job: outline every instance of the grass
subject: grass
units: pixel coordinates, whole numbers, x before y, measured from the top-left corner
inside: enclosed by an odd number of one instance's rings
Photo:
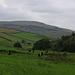
[[[53,58],[54,60],[53,56],[51,59],[49,59],[48,60],[46,55],[42,56],[43,57],[38,57],[38,53],[42,52],[40,51],[38,51],[38,50],[33,53],[29,53],[27,50],[17,49],[19,48],[10,47],[0,46],[0,48],[1,48],[8,51],[9,50],[11,50],[19,52],[23,52],[26,54],[23,54],[19,53],[21,54],[15,53],[11,54],[13,55],[8,55],[8,53],[6,52],[0,52],[0,75],[39,75],[37,74],[42,75],[64,75],[62,74],[67,75],[75,75],[75,66],[74,61],[69,60],[71,61],[70,62],[66,62],[60,61],[62,62],[57,62],[57,60],[53,61],[51,60]],[[71,54],[71,59],[75,59],[75,54]],[[50,50],[49,53],[52,53]],[[48,59],[49,58],[51,57],[48,57]]]
[[[63,62],[56,64],[50,60],[46,60],[42,58],[44,58],[44,56],[40,57],[37,56],[38,53],[40,53],[40,51],[35,51],[35,53],[23,54],[15,54],[9,55],[6,53],[2,53],[4,54],[0,53],[0,61],[1,59],[0,64],[0,75],[39,75],[37,74],[42,75],[64,75],[62,74],[67,75],[75,75],[75,66],[73,65],[71,65],[67,63]]]
[[[2,46],[7,47],[11,49],[13,46],[15,42],[19,41],[24,49],[31,48],[33,45],[33,41],[31,39],[31,41],[23,38],[21,37],[9,35],[8,33],[0,33],[0,47],[1,48],[3,49],[3,47],[1,47]],[[25,44],[24,44],[20,42],[24,39],[26,41]],[[31,43],[31,45],[28,45],[28,43]]]
[[[61,60],[55,56],[49,57],[51,56],[44,55],[40,57],[38,57],[38,53],[42,52],[38,50],[36,50],[33,54],[32,52],[30,53],[25,49],[29,49],[32,48],[33,44],[32,40],[33,41],[36,41],[44,37],[41,35],[31,33],[25,32],[21,32],[19,33],[15,33],[13,34],[9,33],[11,34],[0,33],[0,49],[6,50],[9,51],[9,50],[13,51],[22,52],[26,54],[18,53],[13,53],[10,55],[8,55],[8,52],[0,52],[0,75],[75,75],[75,53],[67,53],[71,55],[67,57],[69,58],[67,58],[63,60]],[[20,43],[23,38],[24,40],[25,38],[26,42],[31,42],[31,45],[26,44],[28,43],[24,44],[21,43],[23,47],[23,49],[15,48],[13,46],[16,41],[20,41]],[[48,54],[53,53],[52,51],[49,51]],[[57,52],[53,52],[56,53],[57,55]],[[65,60],[70,60],[68,61]],[[63,54],[62,52],[61,54]],[[10,40],[12,41],[9,41]]]
[[[14,36],[15,36],[28,40],[33,41],[37,41],[45,37],[46,36],[44,36],[40,34],[33,33],[27,32],[18,32],[20,33],[10,34]]]
[[[22,39],[23,38],[14,37],[9,35],[5,33],[0,33],[0,37],[9,41],[19,41],[17,40],[21,41]]]

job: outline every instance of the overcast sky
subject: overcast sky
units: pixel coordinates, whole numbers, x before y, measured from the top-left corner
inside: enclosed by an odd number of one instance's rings
[[[38,21],[43,22],[47,24],[56,26],[70,29],[75,30],[75,0],[0,0],[0,21],[9,20],[17,20],[32,21]]]

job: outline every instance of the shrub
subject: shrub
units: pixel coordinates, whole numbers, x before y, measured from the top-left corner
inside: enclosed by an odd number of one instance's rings
[[[21,44],[19,44],[21,43],[17,41],[14,45],[14,47],[22,48]]]
[[[34,44],[33,49],[34,49],[43,50],[41,49],[45,50],[49,48],[50,48],[50,41],[48,39],[44,38],[38,41]]]

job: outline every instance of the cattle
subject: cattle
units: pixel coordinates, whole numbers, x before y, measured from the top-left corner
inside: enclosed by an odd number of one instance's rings
[[[38,56],[39,57],[42,55],[39,53]]]
[[[0,49],[0,53],[1,52],[4,50]]]
[[[31,52],[31,50],[28,51]]]
[[[45,53],[41,52],[41,56],[42,55]]]
[[[11,54],[12,51],[9,51],[8,54],[8,55],[12,55]]]

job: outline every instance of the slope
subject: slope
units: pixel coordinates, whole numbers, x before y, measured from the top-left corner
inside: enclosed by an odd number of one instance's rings
[[[61,37],[63,35],[70,35],[73,31],[66,29],[60,28],[53,26],[45,24],[40,22],[32,21],[1,21],[0,23],[0,27],[4,27],[18,30],[22,31],[26,31],[36,33],[41,33],[42,34],[51,36],[56,37]]]
[[[19,31],[11,29],[4,28],[0,28],[3,30],[0,30],[0,49],[15,50],[13,49],[14,47],[13,46],[15,42],[19,41],[24,49],[28,49],[32,48],[34,42],[35,42],[43,38],[47,38],[51,40],[55,40],[57,38],[52,37],[48,36],[50,37],[43,35],[34,33],[26,32]],[[22,43],[22,40],[25,40],[25,44]],[[30,42],[30,46],[29,44]]]

